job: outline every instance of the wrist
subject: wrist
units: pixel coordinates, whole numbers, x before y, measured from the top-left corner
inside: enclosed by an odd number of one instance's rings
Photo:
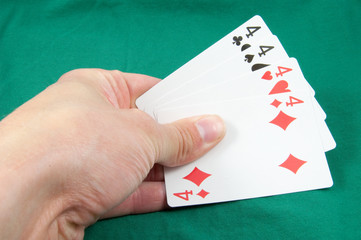
[[[52,150],[45,137],[33,133],[37,129],[28,127],[23,124],[19,125],[12,121],[11,124],[5,118],[0,124],[0,196],[2,203],[0,206],[0,237],[2,239],[20,239],[24,238],[31,239],[41,239],[49,234],[48,230],[52,227],[56,218],[64,211],[65,201],[62,197],[62,189],[61,185],[57,184],[56,167],[50,156]]]

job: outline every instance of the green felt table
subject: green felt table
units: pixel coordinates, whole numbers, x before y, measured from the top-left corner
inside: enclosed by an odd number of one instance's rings
[[[32,1],[0,0],[0,120],[17,107],[57,80],[63,73],[76,68],[93,67],[141,73],[164,78],[219,39],[256,14],[261,15],[273,33],[278,36],[289,56],[297,58],[305,76],[316,92],[316,97],[327,115],[326,121],[337,143],[336,149],[326,153],[334,184],[330,189],[319,190],[217,204],[177,209],[140,215],[128,216],[100,221],[86,230],[85,239],[294,239],[361,239],[361,139],[360,135],[361,105],[361,0],[324,0],[290,1],[184,0],[118,0],[82,0]]]

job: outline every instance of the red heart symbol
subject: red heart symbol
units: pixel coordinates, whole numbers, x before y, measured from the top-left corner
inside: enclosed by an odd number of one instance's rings
[[[286,92],[290,92],[290,91],[288,88],[287,90],[288,84],[285,80],[280,80],[282,81],[277,82],[273,88],[270,92],[269,95],[282,93]]]
[[[272,80],[273,78],[270,71],[266,71],[262,77],[262,79],[267,80]]]

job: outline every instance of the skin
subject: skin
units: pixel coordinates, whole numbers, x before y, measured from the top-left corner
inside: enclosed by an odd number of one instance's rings
[[[54,84],[21,106],[0,122],[0,195],[2,202],[0,206],[0,239],[83,239],[85,228],[100,219],[104,218],[162,210],[166,207],[163,173],[163,166],[173,167],[183,165],[195,160],[203,155],[216,145],[225,135],[224,123],[219,117],[211,115],[192,117],[163,125],[159,124],[145,113],[136,108],[135,100],[160,80],[149,76],[98,69],[79,69],[66,73]]]

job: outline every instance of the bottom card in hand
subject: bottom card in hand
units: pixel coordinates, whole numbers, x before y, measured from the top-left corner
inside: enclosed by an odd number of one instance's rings
[[[255,97],[232,101],[182,107],[157,112],[159,122],[164,123],[199,114],[218,114],[225,120],[227,127],[227,134],[221,143],[200,159],[185,166],[165,169],[165,178],[168,204],[173,207],[229,201],[282,194],[324,188],[332,186],[332,180],[325,155],[319,137],[312,104],[312,96],[307,92],[295,92],[291,94],[279,94],[276,99],[278,104],[274,104],[275,96]]]

